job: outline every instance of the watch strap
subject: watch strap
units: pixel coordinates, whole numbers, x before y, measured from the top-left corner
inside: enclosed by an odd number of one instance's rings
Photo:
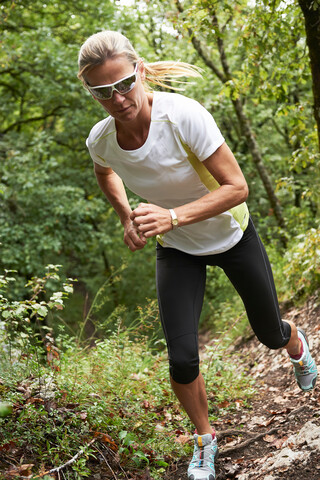
[[[171,216],[171,220],[172,228],[174,229],[178,228],[179,224],[178,218],[174,210],[173,209],[169,209],[170,214]]]

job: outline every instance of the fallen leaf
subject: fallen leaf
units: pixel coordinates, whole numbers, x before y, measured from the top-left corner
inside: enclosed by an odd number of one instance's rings
[[[230,478],[234,477],[235,474],[240,470],[240,466],[231,462],[229,464],[229,462],[224,466],[226,473],[227,477]]]
[[[258,424],[258,427],[264,427],[268,426],[275,420],[276,416],[274,416],[268,420],[265,421],[260,424]]]
[[[44,402],[44,400],[40,398],[32,397],[31,397],[26,400],[27,405],[28,404],[43,404]]]
[[[188,442],[192,442],[192,437],[191,439],[190,435],[179,435],[179,436],[175,438],[175,440],[176,442],[181,444],[184,445],[188,443]]]
[[[172,420],[172,416],[171,413],[167,412],[169,411],[164,411],[164,416],[166,420],[170,422]]]
[[[266,410],[272,415],[281,415],[290,413],[293,410],[288,407],[287,407],[283,409],[278,411],[274,410]]]
[[[32,466],[33,468],[34,464],[24,464],[13,468],[7,471],[6,474],[10,479],[10,477],[23,476],[31,476],[32,472]]]
[[[101,398],[99,394],[93,393],[89,393],[89,396],[93,398],[99,398],[100,399]]]
[[[15,441],[11,440],[9,442],[4,444],[1,446],[0,447],[0,451],[5,450],[10,450],[16,447],[16,445]]]
[[[130,376],[131,379],[136,380],[141,380],[141,374],[132,373]]]
[[[100,441],[101,441],[105,444],[115,452],[118,450],[118,446],[117,445],[114,441],[110,435],[97,431],[95,431],[94,433],[93,431],[94,437],[98,437]]]
[[[159,432],[163,432],[165,429],[165,427],[163,425],[159,424],[158,423],[155,427],[155,430]]]
[[[275,403],[282,404],[286,403],[288,401],[282,396],[277,396],[273,398],[273,400]]]
[[[272,444],[272,446],[276,447],[277,449],[281,449],[283,445],[286,441],[288,439],[287,435],[286,437],[284,437],[280,439],[275,440]]]

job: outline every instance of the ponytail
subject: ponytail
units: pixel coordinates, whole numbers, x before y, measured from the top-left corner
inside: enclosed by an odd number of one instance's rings
[[[80,50],[78,60],[79,69],[78,76],[86,88],[86,73],[96,66],[102,64],[109,59],[122,56],[128,60],[133,66],[139,61],[139,57],[132,45],[126,37],[118,32],[105,30],[92,35],[85,41]],[[144,64],[146,76],[144,86],[147,91],[151,91],[149,84],[157,85],[164,88],[170,88],[176,90],[183,90],[179,86],[171,85],[171,83],[176,84],[183,84],[187,83],[179,79],[182,77],[201,77],[200,68],[183,62],[161,61],[153,63]]]
[[[169,88],[175,90],[181,90],[184,88],[170,84],[185,84],[185,81],[180,80],[181,77],[201,77],[200,68],[190,64],[184,62],[162,61],[157,62],[144,64],[146,77],[144,78],[148,88],[148,84],[152,84],[157,85],[164,88]]]

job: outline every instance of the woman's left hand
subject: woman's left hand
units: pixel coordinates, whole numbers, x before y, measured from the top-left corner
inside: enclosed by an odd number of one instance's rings
[[[140,203],[138,207],[131,213],[130,217],[139,232],[143,233],[146,238],[152,237],[156,235],[166,233],[172,229],[171,216],[169,210],[158,206],[153,204]]]

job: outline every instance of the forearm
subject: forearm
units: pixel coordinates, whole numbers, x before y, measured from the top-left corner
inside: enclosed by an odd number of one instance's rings
[[[114,173],[108,174],[102,173],[95,171],[97,182],[100,188],[118,215],[123,226],[129,219],[132,210],[129,203],[124,186],[122,181],[118,175]]]
[[[215,190],[207,194],[201,198],[193,202],[174,208],[176,214],[179,220],[179,225],[183,226],[201,221],[218,215],[246,201],[248,194],[248,186],[241,170],[236,160],[228,146],[224,143],[216,152],[203,162],[204,165],[217,181],[220,186]]]
[[[146,239],[137,229],[133,223],[130,215],[132,212],[123,183],[119,176],[110,168],[105,168],[95,165],[95,174],[100,188],[118,215],[124,228],[124,242],[131,251],[141,250],[146,244]]]
[[[193,224],[218,215],[244,202],[248,195],[248,187],[240,168],[228,146],[224,143],[216,152],[203,162],[204,165],[216,180],[220,186],[215,190],[192,202],[180,206],[172,205],[171,207],[177,215],[179,226]],[[131,217],[140,232],[144,234],[146,238],[169,231],[172,227],[171,220],[171,216],[169,210],[154,205],[140,204],[141,205],[132,212]]]
[[[196,223],[218,215],[246,201],[248,192],[246,185],[241,185],[237,186],[233,185],[223,185],[216,190],[208,194],[193,202],[174,208],[174,210],[179,220],[179,226],[181,226]]]

